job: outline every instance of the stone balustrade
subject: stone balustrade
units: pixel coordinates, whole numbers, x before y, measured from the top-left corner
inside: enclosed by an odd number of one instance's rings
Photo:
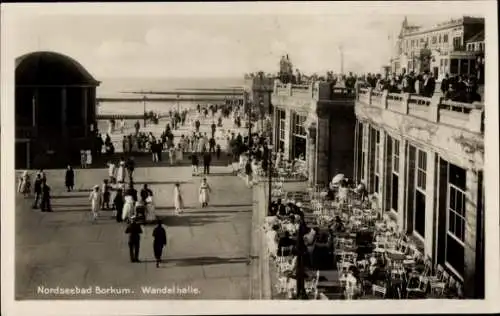
[[[484,104],[477,102],[471,104],[446,100],[437,95],[431,98],[405,93],[389,93],[386,91],[377,91],[370,88],[359,88],[356,97],[357,102],[369,107],[376,107],[403,114],[417,117],[435,123],[440,123],[467,130],[476,133],[484,133]]]
[[[276,79],[274,84],[273,95],[276,96],[283,96],[303,98],[307,98],[318,101],[323,100],[332,100],[346,98],[353,99],[354,97],[353,91],[350,91],[349,89],[341,87],[333,87],[328,83],[319,81],[308,84],[290,84],[292,83],[285,84]]]

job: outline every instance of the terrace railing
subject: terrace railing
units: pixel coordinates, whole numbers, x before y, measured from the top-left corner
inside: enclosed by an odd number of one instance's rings
[[[406,115],[410,115],[433,122],[447,124],[459,128],[470,130],[471,132],[484,133],[484,104],[479,102],[471,103],[465,103],[446,100],[439,96],[434,96],[431,98],[405,93],[389,93],[386,91],[376,91],[370,88],[360,88],[357,92],[356,101],[356,106],[364,106],[377,107]]]

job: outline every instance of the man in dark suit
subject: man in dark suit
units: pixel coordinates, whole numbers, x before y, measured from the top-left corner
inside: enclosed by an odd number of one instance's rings
[[[37,209],[38,207],[38,202],[40,201],[42,193],[42,184],[43,180],[42,179],[41,174],[37,174],[34,184],[34,188],[35,198],[33,206],[33,209]]]
[[[424,76],[423,91],[423,95],[426,97],[432,97],[435,91],[435,81],[433,77],[427,73]]]
[[[140,237],[140,235],[143,232],[141,226],[137,223],[135,219],[133,219],[126,229],[125,233],[129,235],[129,239],[128,243],[130,255],[130,258],[131,262],[139,262]]]
[[[210,152],[205,152],[203,157],[204,163],[204,174],[207,174],[207,176],[210,172],[210,166],[212,157]]]
[[[449,76],[448,74],[445,74],[445,77],[442,79],[440,89],[444,96],[449,89],[449,83],[450,85]]]

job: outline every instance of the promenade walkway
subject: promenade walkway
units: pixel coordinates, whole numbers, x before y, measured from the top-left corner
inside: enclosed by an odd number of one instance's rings
[[[158,167],[154,168],[137,168],[136,177],[138,183],[149,183],[156,197],[157,213],[165,222],[169,239],[163,266],[156,268],[153,260],[152,237],[152,226],[145,226],[141,244],[140,258],[142,262],[137,264],[129,262],[127,237],[124,233],[126,226],[112,219],[111,211],[103,211],[97,224],[91,224],[88,196],[91,186],[103,179],[104,169],[76,170],[76,192],[69,193],[63,191],[63,170],[47,170],[47,176],[53,189],[53,213],[42,213],[30,208],[32,200],[18,196],[16,202],[16,286],[15,291],[17,299],[81,298],[104,299],[137,298],[146,299],[248,299],[250,294],[250,256],[252,201],[251,192],[237,176],[222,175],[228,170],[224,167],[216,167],[214,173],[221,174],[208,177],[213,190],[209,207],[205,209],[199,209],[197,199],[200,178],[192,179],[190,167]],[[40,286],[48,288],[60,287],[103,288],[126,289],[122,294],[99,295],[94,292],[88,295],[45,295],[37,292]],[[179,217],[173,215],[173,184],[177,181],[181,182],[186,206],[185,214]],[[172,287],[181,287],[188,292],[183,295],[167,294],[146,294],[141,287]]]

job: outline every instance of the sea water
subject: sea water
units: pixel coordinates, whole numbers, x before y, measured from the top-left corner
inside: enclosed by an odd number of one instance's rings
[[[97,89],[97,97],[119,98],[120,97],[139,97],[143,95],[139,94],[134,94],[129,92],[148,91],[162,91],[208,89],[226,89],[237,88],[243,86],[243,79],[235,78],[103,78],[100,85]],[[100,102],[97,109],[98,114],[143,114],[144,108],[143,102]],[[171,110],[193,108],[198,104],[206,104],[210,102],[204,101],[197,102],[195,101],[167,101],[163,102],[146,102],[146,111],[152,111],[156,113],[165,113]],[[152,95],[144,94],[148,97],[161,97],[161,95]],[[165,97],[175,97],[172,94]]]

